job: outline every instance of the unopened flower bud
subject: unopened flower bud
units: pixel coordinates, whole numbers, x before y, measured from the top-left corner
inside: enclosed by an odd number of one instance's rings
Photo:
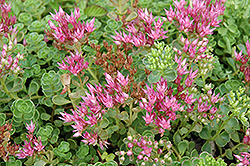
[[[132,136],[128,136],[127,140],[128,139],[130,142],[132,140]]]
[[[120,155],[124,155],[126,153],[124,151],[120,151],[119,153]]]

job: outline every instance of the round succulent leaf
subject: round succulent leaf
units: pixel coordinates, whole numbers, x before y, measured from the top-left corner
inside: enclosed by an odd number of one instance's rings
[[[145,130],[142,134],[142,136],[153,137],[154,137],[154,136],[153,132],[149,130]]]
[[[58,150],[61,152],[65,153],[69,151],[71,149],[69,148],[70,144],[68,142],[64,141],[62,141],[58,147]]]
[[[24,13],[20,13],[18,18],[18,22],[19,21],[25,24],[26,25],[28,25],[32,22],[33,18],[32,20],[32,15],[30,13],[26,12]]]
[[[39,84],[34,81],[32,81],[29,86],[28,93],[30,95],[37,93],[40,87],[41,86],[37,85]]]
[[[151,72],[148,76],[148,81],[151,83],[155,83],[159,81],[161,77],[161,73],[159,73],[159,72],[155,70],[156,71]]]
[[[230,135],[226,132],[225,131],[221,133],[215,140],[215,141],[217,144],[218,145],[221,147],[224,147],[230,140]]]
[[[34,115],[35,115],[35,111],[33,111],[29,113],[24,113],[23,116],[24,121],[25,120],[29,120],[33,119]]]
[[[108,161],[108,162],[105,163],[105,166],[118,166],[118,164],[114,161],[113,160],[115,159],[109,160],[109,161],[107,159],[110,157],[108,156],[106,159],[106,161]],[[112,152],[112,154],[108,154],[111,155],[112,155],[113,158],[113,156],[113,154],[115,158],[115,156]]]
[[[47,162],[43,160],[38,160],[40,161],[36,161],[34,164],[34,166],[45,166]]]
[[[41,119],[47,121],[51,118],[51,115],[50,115],[46,113],[42,113],[41,115]]]
[[[201,150],[204,151],[208,152],[209,153],[213,152],[212,151],[211,145],[210,145],[209,141],[205,141],[207,142],[202,146]]]
[[[239,135],[237,131],[235,131],[231,134],[230,135],[230,136],[234,142],[236,142],[240,143],[240,140]]]
[[[131,12],[126,18],[125,20],[127,21],[131,21],[135,19],[136,17],[137,19],[138,14],[137,16],[137,12]]]
[[[193,149],[190,156],[190,157],[194,158],[192,157],[199,157],[198,151],[195,149]]]
[[[59,95],[54,95],[56,96],[53,96],[52,100],[54,104],[59,105],[64,105],[70,103],[71,103],[71,101],[66,99],[63,97]]]
[[[181,156],[184,154],[189,144],[187,140],[185,140],[178,143],[178,149]]]
[[[190,160],[184,160],[181,165],[182,166],[193,166]]]
[[[173,135],[173,140],[175,144],[179,144],[177,143],[181,142],[181,137],[178,131],[174,133],[176,134]]]
[[[77,157],[82,159],[86,157],[84,156],[87,156],[89,153],[89,146],[87,145],[81,145],[79,149],[76,154]]]
[[[225,153],[227,158],[230,160],[233,160],[232,150],[230,149],[226,149]]]
[[[211,138],[211,131],[205,126],[204,128],[203,126],[201,133],[200,131],[199,136],[203,139],[207,140]]]
[[[105,117],[104,117],[102,121],[100,123],[100,127],[102,128],[106,128],[109,124],[110,123],[108,119]]]
[[[32,32],[34,31],[39,32],[43,31],[44,29],[44,22],[42,21],[37,20],[33,21],[28,27],[28,30]]]

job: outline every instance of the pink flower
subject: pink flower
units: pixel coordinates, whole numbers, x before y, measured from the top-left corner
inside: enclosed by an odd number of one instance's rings
[[[141,154],[146,155],[149,157],[151,156],[151,154],[152,148],[150,146],[150,148],[145,146],[141,148],[143,148],[143,152],[142,150]]]
[[[84,57],[81,57],[81,55],[82,53],[75,52],[77,53],[75,54],[74,55],[71,51],[71,57],[67,56],[65,62],[63,60],[61,64],[58,62],[59,67],[60,65],[59,69],[66,70],[67,70],[76,76],[80,73],[79,72],[83,71],[83,69],[87,69],[88,67],[88,62],[86,62],[84,61]],[[65,63],[66,61],[68,64],[67,66]]]
[[[154,122],[155,114],[156,113],[152,113],[150,116],[147,111],[146,113],[146,117],[142,116],[146,123],[146,125],[150,125],[149,124]]]
[[[41,139],[39,143],[36,141],[34,141],[34,146],[35,144],[34,148],[35,150],[40,151],[43,149],[44,149],[45,146],[42,146]]]
[[[240,155],[234,155],[240,162],[240,163],[236,165],[238,166],[248,166],[250,163],[250,154],[246,152],[241,152]]]
[[[29,126],[26,122],[26,128],[30,133],[34,133],[35,125],[36,124],[32,122],[32,121],[31,119],[31,124]]]

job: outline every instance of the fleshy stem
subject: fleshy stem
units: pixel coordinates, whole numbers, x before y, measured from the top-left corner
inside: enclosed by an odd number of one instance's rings
[[[3,77],[1,79],[0,77],[0,81],[2,86],[2,90],[9,96],[13,99],[18,100],[16,99],[20,99],[18,96],[14,95],[10,92],[9,92],[7,88]]]
[[[185,135],[181,137],[182,139],[182,140],[187,136],[188,136],[190,132],[192,132],[193,129],[197,123],[197,121],[196,121],[192,123],[192,125],[188,131]]]
[[[97,82],[98,84],[99,81],[95,74],[94,74],[90,68],[89,66],[87,69],[87,70],[91,75]]]
[[[53,119],[56,107],[55,103],[53,106],[53,109],[51,115],[51,122],[53,125]]]
[[[220,127],[219,130],[216,130],[216,134],[210,139],[209,140],[209,141],[213,141],[217,138],[220,133],[224,128],[224,127],[228,122],[234,115],[234,113],[232,113],[227,120],[223,121],[223,122]]]
[[[128,122],[127,127],[131,125],[132,124],[132,120],[133,110],[132,112],[133,104],[134,100],[133,99],[130,103],[129,112],[129,124]]]
[[[177,155],[178,161],[181,161],[181,157],[177,150],[173,147],[175,146],[171,146],[171,147],[176,155]]]
[[[79,79],[81,88],[83,88],[83,84],[80,74],[78,72],[77,76]]]
[[[69,96],[69,97],[73,106],[73,107],[76,111],[77,108],[75,102],[70,96],[70,95]],[[68,93],[69,95],[70,93],[71,95],[70,87],[67,87]]]

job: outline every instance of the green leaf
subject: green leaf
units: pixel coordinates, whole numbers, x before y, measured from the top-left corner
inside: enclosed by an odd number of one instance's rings
[[[199,133],[202,131],[202,125],[201,125],[197,123],[194,128],[193,131],[195,131]]]
[[[52,100],[54,104],[59,105],[64,105],[70,103],[71,103],[71,101],[66,99],[63,97],[59,95],[54,95],[56,96],[53,96]]]
[[[153,132],[151,130],[147,130],[143,132],[142,135],[143,136],[151,137],[154,136]]]
[[[220,27],[219,26],[218,31],[222,36],[226,35],[228,30],[224,27]]]
[[[105,160],[108,155],[109,154],[105,151],[101,156],[101,159],[104,160]]]
[[[174,143],[177,144],[180,142],[181,142],[181,137],[179,133],[177,132],[179,131],[175,132],[174,136],[173,137]]]
[[[225,154],[226,152],[226,156],[229,160],[233,160],[232,151],[231,149],[226,149]]]
[[[91,5],[93,6],[89,6],[84,9],[84,14],[88,16],[99,17],[97,16],[102,16],[106,14],[107,14],[107,10],[104,8],[100,6],[96,5]]]
[[[155,83],[159,81],[161,76],[161,74],[156,71],[154,71],[150,73],[148,77],[148,81],[151,83]]]
[[[179,131],[181,135],[182,135],[188,132],[188,129],[186,127],[182,127]]]
[[[51,118],[51,115],[50,115],[46,113],[42,113],[41,115],[41,119],[47,121]]]
[[[211,138],[211,132],[207,127],[203,127],[201,133],[200,131],[199,136],[203,139],[207,140]]]
[[[195,149],[191,152],[191,157],[199,157],[198,151]]]
[[[65,153],[69,151],[70,150],[69,145],[69,143],[65,141],[62,141],[58,147],[58,150],[61,152]]]
[[[240,143],[240,140],[239,135],[237,131],[233,132],[230,136],[234,142]]]
[[[43,161],[44,160],[40,160],[36,162],[35,161],[34,166],[42,166],[46,165],[47,162]]]
[[[175,70],[170,70],[172,71],[167,71],[162,74],[164,75],[162,75],[164,79],[167,79],[167,81],[170,81],[168,82],[173,81],[177,78],[177,74]]]
[[[180,153],[181,156],[184,154],[188,146],[188,142],[189,141],[185,140],[178,143],[178,149]]]
[[[87,145],[82,144],[76,154],[76,156],[82,159],[86,157],[84,156],[87,156],[89,153],[89,146]]]
[[[207,142],[202,146],[201,150],[204,151],[208,152],[209,153],[213,152],[212,151],[211,145],[210,145],[209,141],[205,141]]]
[[[100,126],[101,128],[105,128],[109,125],[109,121],[105,116],[102,121],[100,122]]]
[[[126,21],[130,21],[134,20],[137,16],[137,13],[135,12],[133,12],[129,14],[125,20]]]
[[[182,162],[182,166],[193,166],[190,160],[185,160]]]
[[[39,86],[36,82],[32,81],[29,86],[28,93],[30,95],[34,94],[35,93],[39,90]]]

